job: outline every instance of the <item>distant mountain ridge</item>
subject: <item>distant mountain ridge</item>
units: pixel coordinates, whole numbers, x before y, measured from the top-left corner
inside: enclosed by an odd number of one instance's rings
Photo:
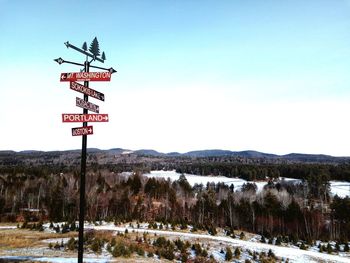
[[[292,153],[284,155],[271,154],[252,150],[240,151],[234,151],[218,149],[214,149],[191,151],[183,153],[175,152],[164,153],[151,149],[146,149],[132,150],[120,148],[114,148],[106,150],[102,150],[97,148],[87,148],[88,153],[106,153],[110,155],[119,155],[132,154],[140,156],[161,157],[184,157],[197,158],[220,157],[233,157],[251,159],[282,160],[280,161],[303,162],[323,163],[327,162],[336,163],[350,162],[350,157],[337,157],[321,154],[314,154]],[[42,151],[28,150],[17,152],[9,150],[0,151],[0,155],[40,155],[59,153],[79,153],[81,149],[72,149],[74,150],[56,151],[48,151],[46,152]]]
[[[215,157],[240,157],[250,159],[265,159],[269,160],[278,159],[289,161],[300,162],[322,162],[320,163],[329,162],[350,162],[350,157],[346,156],[342,157],[337,157],[329,155],[321,154],[312,154],[296,153],[292,153],[284,155],[280,155],[268,153],[261,152],[252,150],[240,151],[234,151],[218,149],[203,150],[191,151],[184,153],[173,152],[169,153],[162,153],[154,150],[146,149],[148,150],[143,150],[131,151],[140,155],[158,156],[179,157],[192,157],[196,158]]]

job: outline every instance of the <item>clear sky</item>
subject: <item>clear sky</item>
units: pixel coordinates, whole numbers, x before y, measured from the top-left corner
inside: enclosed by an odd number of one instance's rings
[[[97,66],[113,67],[119,71],[112,76],[112,82],[91,82],[90,87],[104,93],[106,97],[105,102],[89,99],[100,106],[100,112],[109,114],[111,122],[93,124],[95,134],[88,137],[88,147],[106,149],[118,147],[135,150],[145,148],[165,152],[198,150],[202,149],[253,150],[279,154],[295,152],[331,154],[337,156],[350,156],[350,1],[342,0],[229,0],[225,1],[187,0],[63,1],[36,1],[0,0],[0,126],[0,150],[64,150],[81,148],[81,137],[71,137],[71,128],[82,125],[62,123],[61,113],[82,113],[75,105],[75,97],[83,97],[70,89],[68,83],[59,81],[60,72],[78,72],[80,67],[66,64],[59,65],[52,60],[61,57],[66,60],[83,62],[85,57],[63,45],[66,40],[80,48],[85,40],[89,46],[94,36],[98,38],[101,51],[105,51],[107,59],[104,64],[93,62]]]

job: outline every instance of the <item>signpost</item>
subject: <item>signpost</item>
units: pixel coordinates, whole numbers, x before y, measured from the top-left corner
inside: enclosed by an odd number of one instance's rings
[[[61,73],[60,80],[61,82],[82,81],[110,81],[112,73],[108,72],[75,72],[71,73]]]
[[[79,219],[79,231],[78,254],[78,263],[83,263],[84,220],[85,212],[85,182],[86,166],[87,144],[87,135],[93,135],[93,126],[87,126],[88,122],[108,122],[109,120],[108,114],[99,114],[99,106],[88,101],[88,96],[102,101],[106,100],[104,94],[89,88],[89,81],[111,81],[111,75],[116,72],[113,68],[106,68],[90,65],[94,61],[104,62],[106,58],[103,51],[100,58],[99,44],[96,37],[95,37],[92,42],[88,51],[86,43],[85,41],[81,49],[71,44],[67,41],[65,44],[67,48],[71,48],[86,56],[84,64],[63,60],[65,59],[60,58],[53,60],[60,64],[66,63],[84,67],[83,72],[61,73],[60,78],[60,82],[70,82],[70,89],[71,89],[84,94],[84,99],[76,98],[76,106],[83,108],[83,114],[62,114],[62,122],[66,123],[75,122],[83,122],[83,127],[72,128],[72,136],[82,136],[81,172],[80,181],[80,196]],[[90,67],[105,70],[101,72],[89,72]],[[83,86],[75,81],[85,81]],[[88,111],[92,111],[98,114],[88,114]]]
[[[84,100],[77,97],[76,98],[76,106],[81,108],[86,109],[90,111],[92,111],[96,113],[99,113],[99,106],[90,102]]]
[[[66,123],[69,122],[108,122],[109,119],[108,114],[62,114],[62,122]]]
[[[72,128],[72,136],[76,136],[91,135],[93,134],[93,126],[88,126],[84,127]]]
[[[70,89],[71,89],[84,94],[102,101],[104,101],[105,96],[104,95],[104,94],[87,87],[76,82],[70,82]]]

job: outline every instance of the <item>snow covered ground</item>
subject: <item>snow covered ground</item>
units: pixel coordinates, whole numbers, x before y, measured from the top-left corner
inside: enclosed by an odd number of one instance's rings
[[[275,255],[281,258],[287,259],[288,258],[290,262],[320,262],[324,261],[329,262],[350,262],[350,257],[344,257],[336,255],[321,253],[315,251],[309,250],[302,250],[298,248],[294,247],[285,247],[272,245],[258,242],[254,241],[247,241],[229,237],[225,236],[215,236],[204,234],[198,234],[194,233],[159,230],[147,229],[146,225],[139,227],[141,228],[122,227],[118,227],[111,223],[105,223],[100,226],[90,225],[86,225],[87,229],[104,230],[124,232],[127,228],[129,233],[132,231],[141,233],[146,232],[155,234],[159,235],[172,236],[176,236],[180,237],[185,238],[216,241],[220,243],[226,245],[222,245],[223,249],[227,246],[239,247],[241,248],[259,252],[264,251],[267,253],[271,248]],[[217,259],[223,258],[219,254],[215,253],[218,257]]]
[[[288,258],[290,262],[298,262],[302,263],[311,262],[350,262],[350,254],[342,252],[339,255],[322,253],[318,252],[316,246],[306,250],[302,250],[297,247],[289,245],[287,246],[277,246],[260,242],[260,236],[256,235],[248,240],[243,240],[226,236],[221,229],[218,233],[218,235],[214,236],[203,233],[193,233],[189,231],[190,227],[185,231],[174,230],[176,231],[148,229],[148,223],[141,223],[138,228],[134,227],[136,223],[119,226],[115,226],[113,222],[102,222],[101,226],[90,223],[85,224],[85,230],[93,229],[96,231],[112,231],[116,234],[119,232],[123,234],[127,228],[129,233],[136,232],[142,233],[146,232],[150,234],[163,235],[167,238],[180,238],[184,240],[189,240],[191,243],[196,242],[203,244],[208,248],[208,253],[213,255],[218,262],[225,262],[224,254],[220,253],[220,249],[224,249],[229,245],[233,251],[237,247],[241,248],[242,253],[239,261],[231,261],[234,262],[244,262],[245,259],[252,259],[247,251],[263,252],[267,253],[270,249],[276,256],[285,260]],[[10,262],[20,262],[20,260],[34,260],[40,262],[52,262],[75,263],[77,259],[70,254],[63,256],[49,256],[50,251],[46,246],[39,248],[25,248],[26,253],[21,252],[20,254],[11,253],[5,254],[7,256],[0,256],[0,259],[6,259]],[[113,262],[114,258],[110,254],[104,253],[98,255],[87,253],[84,256],[84,262],[93,263],[102,263]],[[43,243],[59,243],[63,240],[60,238],[43,240]],[[49,224],[44,224],[46,229]]]
[[[0,230],[12,229],[16,229],[17,227],[18,226],[13,226],[7,225],[9,226],[5,225],[1,225],[3,226],[0,226]]]
[[[234,190],[239,190],[243,184],[248,182],[250,182],[239,178],[230,178],[222,176],[205,176],[188,174],[184,174],[190,185],[193,186],[196,184],[203,184],[204,187],[208,183],[213,183],[218,184],[216,183],[222,182],[228,185],[234,184]],[[337,194],[338,196],[343,198],[350,195],[350,182],[342,181],[330,181],[331,194],[333,195]],[[143,175],[149,177],[162,178],[166,179],[168,178],[172,181],[178,180],[181,174],[174,171],[152,171],[149,173]],[[251,182],[249,183],[255,183],[257,186],[257,190],[261,191],[267,182],[261,181]],[[284,177],[280,180],[293,181],[296,183],[300,182],[300,180],[292,178],[286,178]]]
[[[342,198],[346,197],[347,195],[349,198],[350,194],[350,182],[342,181],[330,181],[330,186],[332,195],[337,195]]]
[[[74,257],[43,257],[23,256],[1,256],[0,258],[12,262],[28,261],[29,260],[39,262],[61,263],[76,263],[78,258]],[[84,257],[84,263],[108,263],[110,259],[106,259],[92,258]]]
[[[184,174],[187,180],[192,187],[196,184],[203,184],[204,188],[208,183],[214,183],[216,184],[222,182],[226,184],[226,185],[230,185],[233,184],[235,190],[240,189],[244,183],[247,183],[247,181],[239,178],[231,178],[223,176],[205,176],[188,174]],[[162,178],[166,179],[168,178],[172,181],[178,180],[181,174],[176,172],[177,171],[151,171],[150,173],[144,174],[144,176],[149,177]],[[255,182],[258,188],[258,190],[261,190],[266,183],[267,182]]]

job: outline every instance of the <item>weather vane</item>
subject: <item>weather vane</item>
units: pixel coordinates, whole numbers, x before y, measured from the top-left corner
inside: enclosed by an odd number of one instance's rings
[[[92,42],[89,49],[90,53],[88,52],[87,51],[87,44],[88,43],[84,42],[81,49],[69,43],[68,41],[63,44],[65,44],[67,48],[71,48],[87,56],[87,58],[90,57],[93,59],[88,63],[90,63],[95,60],[100,62],[103,63],[106,59],[105,53],[103,51],[101,58],[99,58],[100,54],[100,50],[98,41],[96,37],[95,37]],[[55,61],[59,64],[67,63],[82,66],[84,66],[84,64],[68,61],[65,60],[60,57],[56,59],[53,60]],[[108,72],[113,73],[118,72],[112,68],[113,67],[107,69],[107,68],[95,66],[90,65],[89,67],[94,68],[110,71]]]

